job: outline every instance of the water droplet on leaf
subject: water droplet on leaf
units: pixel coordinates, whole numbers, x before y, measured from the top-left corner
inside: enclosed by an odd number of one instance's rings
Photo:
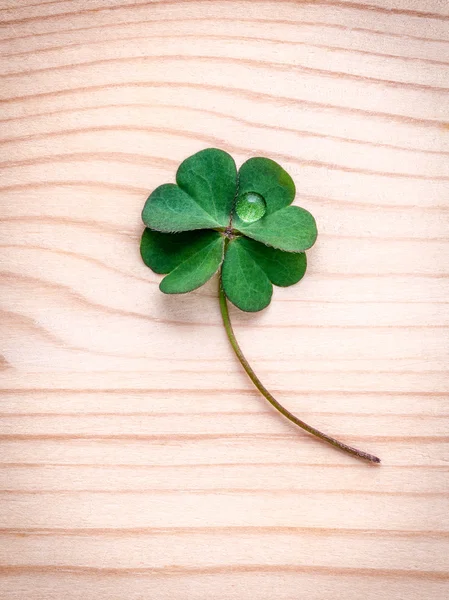
[[[266,203],[263,197],[259,194],[255,192],[247,192],[238,199],[235,210],[240,219],[246,223],[251,223],[259,220],[266,214]]]

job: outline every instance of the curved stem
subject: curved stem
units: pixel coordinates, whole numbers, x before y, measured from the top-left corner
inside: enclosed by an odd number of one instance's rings
[[[220,276],[219,291],[219,295],[220,307],[224,325],[228,338],[236,355],[244,369],[255,386],[274,408],[290,421],[304,430],[320,439],[345,452],[358,458],[369,461],[373,463],[381,463],[380,459],[373,455],[347,445],[325,434],[301,420],[294,415],[280,404],[271,394],[260,381],[245,357],[236,339],[230,320],[226,296],[224,292]]]

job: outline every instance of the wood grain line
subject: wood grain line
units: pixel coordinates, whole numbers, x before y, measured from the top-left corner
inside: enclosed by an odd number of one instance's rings
[[[41,536],[55,536],[82,537],[86,536],[133,537],[151,535],[161,536],[170,535],[185,535],[189,536],[193,534],[231,536],[244,533],[251,534],[272,535],[273,533],[285,535],[310,535],[326,537],[336,535],[344,537],[360,537],[376,535],[388,537],[392,536],[396,538],[419,538],[423,537],[436,538],[449,538],[449,532],[426,530],[396,530],[390,529],[386,530],[378,529],[335,529],[316,527],[242,526],[217,527],[170,527],[166,528],[150,527],[128,528],[78,528],[74,529],[60,528],[0,528],[0,536],[24,537]]]
[[[56,254],[54,255],[62,256],[73,257],[90,263],[127,278],[147,284],[152,283],[148,277],[141,277],[139,276],[119,268],[111,264],[85,254],[59,249],[49,248],[41,246],[20,244],[0,244],[0,248],[6,249],[21,248],[29,251],[34,250],[45,253]],[[19,314],[10,312],[10,314]]]
[[[281,490],[257,488],[231,488],[222,487],[218,488],[164,488],[154,488],[114,489],[45,489],[33,490],[11,489],[0,489],[0,496],[55,496],[106,495],[110,494],[119,495],[166,495],[170,494],[209,495],[251,495],[280,496],[298,495],[298,489],[286,490]],[[311,489],[303,488],[299,493],[304,494],[334,496],[363,496],[367,495],[384,497],[447,498],[448,492],[385,491],[371,490],[329,489],[323,490],[315,488]]]
[[[391,79],[386,79],[340,71],[314,68],[302,65],[234,57],[227,56],[197,55],[190,54],[186,56],[168,54],[150,55],[152,56],[118,57],[85,61],[55,66],[51,66],[2,74],[0,74],[0,79],[11,79],[15,77],[20,77],[39,74],[71,70],[75,67],[98,67],[109,64],[133,64],[142,65],[149,62],[158,62],[164,60],[178,62],[195,61],[199,63],[214,64],[219,67],[236,64],[253,68],[262,67],[267,70],[279,72],[290,72],[294,71],[303,74],[317,75],[326,78],[339,80],[344,79],[357,82],[370,84],[374,86],[409,89],[414,90],[423,90],[431,93],[436,92],[449,93],[449,81],[447,86],[438,86]]]
[[[98,463],[56,463],[4,462],[0,464],[0,469],[20,468],[21,469],[41,469],[51,467],[65,468],[74,467],[82,469],[98,468]],[[424,471],[449,472],[449,466],[426,464],[421,465],[417,464],[408,465],[382,464],[382,470],[401,470]],[[213,469],[231,468],[236,467],[236,463],[226,463],[171,464],[164,465],[164,470],[169,469],[176,470],[181,469],[194,469],[207,467]],[[101,465],[101,469],[105,469],[114,470],[118,469],[133,470],[149,470],[160,469],[161,465],[143,464],[125,464],[121,463],[117,464],[108,464],[106,463]],[[284,466],[292,467],[292,463],[276,462],[251,463],[243,462],[239,462],[238,467],[250,467],[256,469],[262,467],[271,467],[278,468]],[[355,463],[324,463],[319,465],[319,469],[342,469],[359,470],[360,465]],[[313,463],[297,462],[298,467],[305,468],[317,468],[317,463]]]
[[[83,352],[95,356],[117,357],[128,358],[143,358],[143,355],[133,354],[126,354],[102,351],[98,350],[92,350],[85,346],[80,345],[68,344],[64,338],[58,336],[41,325],[35,320],[17,312],[0,309],[0,317],[7,321],[10,327],[13,325],[34,333],[58,347],[62,347],[65,351],[76,352]]]
[[[154,321],[155,319],[145,314],[134,311],[126,310],[97,303],[90,300],[67,285],[50,282],[40,278],[22,275],[17,274],[13,275],[7,272],[0,272],[0,279],[14,283],[19,281],[35,285],[61,293],[62,292],[69,295],[73,301],[76,301],[80,306],[95,309],[106,314],[117,315],[125,317],[131,317],[145,321]]]
[[[43,0],[36,3],[25,4],[22,6],[18,7],[14,7],[0,8],[0,12],[5,11],[11,11],[18,10],[22,8],[31,8],[43,5],[56,4],[60,4],[66,2],[66,0]]]
[[[356,49],[352,49],[342,46],[329,45],[298,41],[282,40],[274,38],[236,35],[196,34],[177,34],[171,33],[169,34],[120,36],[110,40],[98,40],[89,42],[89,46],[102,45],[112,45],[118,42],[142,40],[153,40],[151,41],[170,39],[221,40],[246,42],[251,41],[282,45],[283,46],[296,46],[319,49],[351,54],[358,54],[362,56],[371,56],[388,59],[392,59],[405,62],[428,64],[445,67],[449,67],[449,61],[442,61],[433,59],[410,56],[396,55],[385,53]],[[56,51],[68,49],[83,48],[86,43],[71,43],[24,51],[4,54],[10,58],[19,56],[40,55]],[[152,24],[156,21],[148,21],[147,24]],[[213,23],[217,22],[214,18]]]
[[[33,134],[15,139],[13,143],[22,142],[28,143],[33,140],[42,140],[82,134],[86,133],[113,132],[145,133],[149,134],[165,132],[169,136],[201,140],[205,144],[219,147],[225,145],[229,151],[250,154],[257,156],[263,155],[265,150],[256,148],[252,150],[238,146],[233,146],[225,140],[191,131],[170,129],[159,127],[137,127],[121,125],[113,126],[94,126],[41,134]],[[144,154],[117,152],[102,152],[84,153],[69,153],[65,155],[53,155],[19,161],[4,161],[0,163],[3,168],[16,168],[16,167],[67,161],[90,161],[94,159],[108,161],[113,160],[126,163],[149,165],[153,164],[153,157]],[[358,168],[340,164],[289,156],[272,150],[271,156],[281,162],[287,160],[298,165],[343,172],[397,179],[412,179],[426,181],[449,181],[449,175],[434,176],[412,173],[404,173],[392,171],[381,171]],[[0,140],[0,145],[8,144],[12,140]]]
[[[175,387],[171,388],[131,388],[127,387],[115,388],[108,387],[90,388],[71,388],[53,387],[41,388],[32,386],[21,388],[2,387],[0,382],[0,388],[4,394],[18,395],[44,392],[49,395],[56,394],[96,394],[100,393],[107,394],[121,394],[145,395],[153,394],[158,395],[173,392],[184,395],[191,394],[198,395],[197,389]],[[438,392],[430,390],[417,392],[413,391],[355,390],[333,390],[329,389],[317,390],[291,389],[279,389],[271,387],[271,392],[274,394],[291,395],[295,394],[296,396],[307,395],[355,396],[402,397],[414,396],[427,397],[447,397],[447,392]],[[238,388],[234,387],[225,390],[227,395],[240,395],[248,392],[249,388]],[[223,390],[218,390],[214,388],[201,388],[201,393],[209,395],[216,394],[222,394]]]
[[[412,153],[420,153],[440,156],[449,156],[449,151],[435,150],[404,146],[387,143],[374,142],[367,140],[346,137],[329,134],[324,134],[308,130],[304,130],[270,125],[239,118],[231,114],[208,109],[190,107],[178,105],[157,104],[121,104],[119,108],[146,109],[159,107],[169,109],[182,110],[204,115],[205,114],[223,118],[238,124],[242,124],[253,128],[264,129],[270,131],[282,131],[294,134],[303,137],[308,137],[333,140],[341,142],[359,145],[364,145],[377,148],[385,148]],[[16,117],[12,117],[0,119],[0,123],[23,121],[43,116],[52,116],[62,114],[85,113],[91,111],[113,108],[117,108],[117,104],[103,104],[88,107],[63,109],[32,114],[30,113]],[[0,140],[0,144],[13,141],[18,141],[16,135],[9,138],[5,137]],[[1,163],[5,165],[14,164],[14,161]],[[152,157],[152,160],[161,160],[157,157]],[[30,136],[26,136],[22,139],[26,140]],[[47,135],[45,134],[33,134],[36,135]],[[68,130],[76,132],[78,130]],[[63,156],[72,156],[67,154]]]
[[[361,577],[399,579],[410,579],[438,581],[449,581],[449,574],[445,572],[416,570],[412,569],[356,568],[333,567],[298,565],[245,565],[231,564],[221,567],[188,568],[173,565],[161,568],[102,568],[83,566],[72,566],[68,565],[10,565],[0,566],[0,576],[45,573],[56,574],[68,573],[78,575],[97,577],[102,576],[148,576],[153,577],[157,576],[170,577],[205,575],[210,575],[246,573],[312,573],[317,576],[322,575],[327,575],[351,577]]]
[[[416,124],[424,127],[437,129],[440,134],[442,129],[449,127],[449,121],[445,120],[417,118],[413,116],[377,111],[370,111],[355,107],[349,107],[331,103],[324,103],[281,95],[276,95],[259,92],[254,92],[246,88],[220,86],[203,83],[170,81],[158,82],[154,81],[150,84],[137,81],[128,81],[124,83],[114,83],[112,88],[116,89],[133,87],[137,88],[161,88],[195,90],[207,90],[241,96],[247,99],[270,101],[281,105],[300,106],[333,110],[345,114],[379,118],[387,120],[410,124]],[[28,99],[55,98],[75,94],[84,95],[87,91],[92,92],[110,90],[112,83],[103,85],[93,85],[38,93],[23,95],[2,99],[2,104],[14,103]]]
[[[319,22],[320,21],[294,20],[267,18],[260,19],[256,18],[246,18],[242,15],[238,17],[240,22],[256,23],[269,26],[284,25],[299,27],[317,27],[340,31],[350,31],[388,38],[408,39],[426,43],[432,43],[449,44],[449,40],[442,38],[425,37],[413,35],[408,32],[397,33],[383,30],[360,27],[349,27],[343,24]],[[75,33],[97,29],[104,30],[123,28],[125,22],[119,22],[97,25],[92,25],[81,27],[72,27],[69,29],[58,28],[58,33],[62,34]],[[181,19],[168,16],[162,20],[158,19],[151,19],[135,20],[131,19],[126,21],[127,25],[149,25],[168,22],[179,23]],[[182,21],[187,22],[201,23],[208,22],[235,22],[235,19],[221,16],[213,17],[197,17],[191,18],[187,16],[183,16]],[[21,40],[30,38],[51,37],[55,32],[34,32],[31,34],[21,36]],[[14,40],[17,36],[13,36],[8,38],[1,38],[0,44]]]
[[[186,411],[182,412],[164,411],[163,413],[153,412],[94,412],[80,411],[71,413],[69,412],[32,412],[20,413],[8,412],[0,413],[0,418],[60,418],[80,418],[117,417],[121,418],[126,417],[144,417],[159,418],[186,417]],[[419,414],[389,413],[376,412],[375,413],[342,411],[337,412],[312,410],[314,411],[309,413],[315,416],[349,416],[362,418],[379,417],[395,417],[406,420],[409,419],[434,419],[449,418],[449,414],[441,413],[437,415],[431,413],[419,412]],[[202,411],[189,411],[187,416],[191,417],[212,416],[216,417],[225,416],[249,416],[270,414],[271,410],[267,404],[266,409],[240,411],[236,410]],[[363,373],[369,373],[373,371],[363,371]],[[437,370],[435,374],[440,373]]]
[[[289,440],[296,439],[299,435],[316,443],[316,439],[296,431],[290,434],[270,433],[254,433],[250,434],[238,433],[202,434],[190,433],[180,434],[176,433],[160,434],[110,434],[106,435],[96,434],[0,434],[0,441],[36,441],[41,440],[50,441],[84,440],[107,441],[125,440],[130,441],[143,441],[166,442],[216,440],[274,440]],[[426,442],[434,444],[445,444],[449,442],[449,436],[412,435],[404,436],[380,435],[365,435],[361,436],[345,435],[345,440],[351,442]]]
[[[426,19],[449,20],[449,15],[437,13],[396,8],[385,8],[371,4],[351,2],[338,2],[334,0],[300,0],[301,5],[306,5],[321,6],[344,9],[349,9],[389,15],[399,15]],[[3,25],[18,25],[18,24],[38,21],[59,20],[74,16],[83,16],[87,14],[96,14],[105,12],[109,13],[120,10],[120,11],[129,10],[140,7],[144,5],[144,2],[133,2],[114,6],[94,8],[86,8],[75,11],[70,11],[53,15],[45,15],[22,18],[22,19],[3,20]],[[208,0],[152,0],[152,4],[166,6],[184,4],[200,4],[207,3]],[[282,0],[282,4],[297,4],[298,0]],[[257,0],[259,4],[270,3],[270,0]]]

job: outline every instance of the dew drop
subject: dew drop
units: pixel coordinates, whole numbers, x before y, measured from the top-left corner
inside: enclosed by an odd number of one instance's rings
[[[263,197],[259,194],[255,192],[246,192],[238,199],[235,210],[240,219],[246,223],[251,223],[259,220],[266,214],[266,203]]]

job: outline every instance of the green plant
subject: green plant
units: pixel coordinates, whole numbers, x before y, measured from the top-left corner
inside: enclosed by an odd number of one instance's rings
[[[146,226],[141,242],[141,253],[144,263],[158,274],[166,274],[160,284],[161,291],[167,294],[185,293],[200,287],[219,271],[219,300],[224,325],[234,352],[253,383],[271,405],[293,423],[324,441],[356,457],[376,463],[381,462],[377,457],[349,446],[308,425],[284,408],[261,383],[241,351],[234,334],[229,316],[227,298],[240,309],[249,312],[261,311],[270,303],[274,285],[286,287],[296,283],[304,276],[307,266],[305,251],[315,243],[317,235],[315,219],[307,210],[291,205],[296,194],[293,180],[280,165],[266,158],[251,158],[242,165],[238,172],[231,156],[222,150],[206,149],[184,160],[176,173],[176,184],[165,184],[155,189],[146,201],[142,214],[143,221]]]

